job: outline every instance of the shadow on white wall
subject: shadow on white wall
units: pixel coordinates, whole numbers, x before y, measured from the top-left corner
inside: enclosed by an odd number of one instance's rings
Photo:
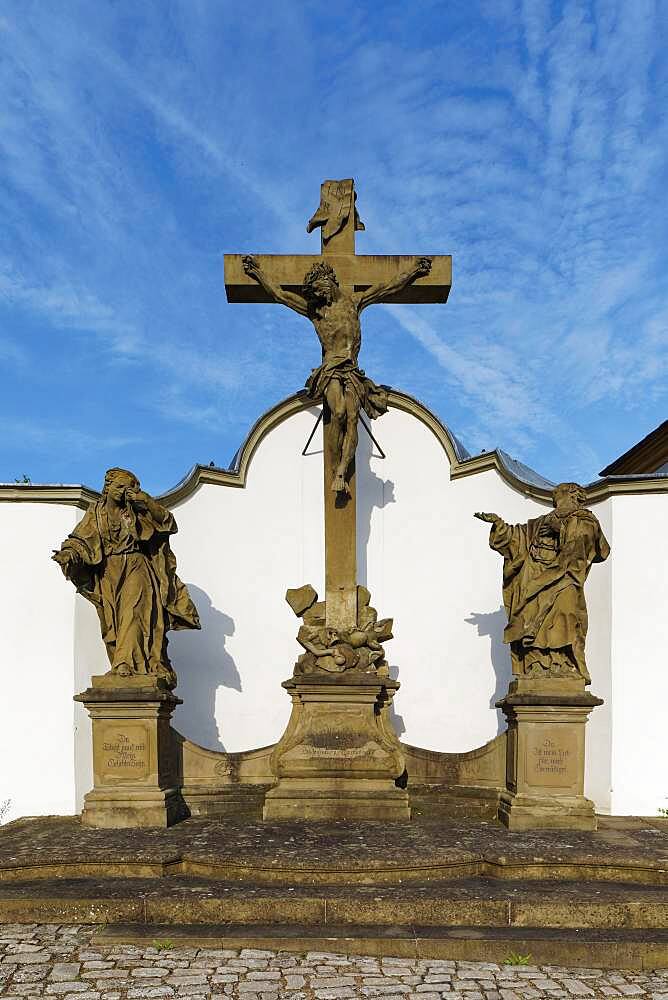
[[[216,695],[219,688],[224,687],[242,692],[241,678],[234,660],[226,648],[226,640],[235,633],[235,624],[231,617],[213,606],[209,595],[199,587],[188,583],[188,590],[198,610],[202,627],[200,632],[184,631],[170,633],[170,657],[178,677],[177,696],[183,699],[184,704],[177,709],[174,720],[176,728],[189,739],[209,749],[221,751],[225,750],[216,720]]]
[[[371,467],[371,457],[379,459],[380,455],[364,428],[360,426],[360,437],[356,455],[357,501],[357,577],[360,584],[366,587],[368,579],[368,551],[371,532],[372,515],[375,508],[381,509],[391,503],[396,502],[394,481],[380,478]]]
[[[403,717],[397,713],[393,702],[390,707],[389,712],[390,721],[398,737],[401,737],[406,731],[406,726]],[[391,664],[389,666],[389,674],[391,679],[398,680],[399,676],[399,666]]]
[[[503,634],[507,621],[505,609],[502,605],[497,611],[485,613],[473,612],[464,620],[468,623],[477,627],[477,634],[482,637],[488,637],[490,641],[490,660],[495,674],[496,684],[489,703],[491,708],[495,708],[496,701],[500,699],[507,693],[512,674],[510,655],[508,646],[503,642]],[[497,735],[506,729],[506,721],[501,709],[496,709],[497,719]]]

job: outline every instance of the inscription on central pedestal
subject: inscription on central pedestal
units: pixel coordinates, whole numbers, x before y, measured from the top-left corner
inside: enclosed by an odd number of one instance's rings
[[[150,768],[147,729],[143,726],[142,725],[109,727],[104,730],[101,741],[101,761],[105,779],[122,778],[143,779],[150,773]]]
[[[526,751],[526,774],[529,784],[556,787],[570,787],[577,779],[577,748],[574,740],[568,732],[557,732],[551,726],[549,732],[542,728],[535,731],[528,736]]]
[[[307,749],[306,754],[310,758],[336,758],[344,761],[372,757],[374,748],[373,745],[367,743],[365,746],[356,748],[340,748],[336,746],[330,747],[319,746],[307,743],[305,745]]]

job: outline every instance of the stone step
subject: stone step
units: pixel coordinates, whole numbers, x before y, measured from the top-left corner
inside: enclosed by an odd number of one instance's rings
[[[415,820],[423,817],[471,821],[484,820],[493,821],[497,815],[500,797],[499,790],[463,786],[455,788],[441,785],[422,785],[411,783],[408,788],[412,816]],[[247,819],[258,822],[262,821],[264,801],[270,785],[235,785],[228,788],[209,788],[188,784],[181,790],[191,816],[206,818]]]
[[[498,813],[500,794],[498,789],[475,788],[463,786],[455,788],[445,786],[423,785],[412,783],[408,787],[412,816],[415,820],[426,816],[432,819],[481,820],[493,821]]]
[[[170,876],[159,878],[64,878],[0,883],[0,922],[191,924],[226,923],[288,925],[354,925],[444,927],[521,927],[668,930],[668,887],[606,882],[502,881],[485,877],[449,881],[432,879],[401,885],[360,885],[340,886],[267,884],[244,880],[232,882],[182,876]]]
[[[317,952],[405,958],[438,959],[576,968],[603,968],[647,970],[668,967],[668,929],[658,930],[615,928],[566,929],[562,928],[461,926],[413,926],[330,924],[174,924],[127,923],[108,925],[97,930],[92,939],[93,946],[119,946],[125,944],[160,947],[168,951],[173,947],[269,949],[296,953]]]

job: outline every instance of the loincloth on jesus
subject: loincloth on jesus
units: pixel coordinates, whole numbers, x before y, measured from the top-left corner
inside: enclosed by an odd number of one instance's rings
[[[336,378],[341,384],[344,391],[352,391],[357,397],[361,407],[372,420],[387,412],[388,400],[387,388],[376,384],[358,367],[349,359],[331,359],[325,361],[318,367],[313,370],[306,383],[309,396],[316,401],[322,399],[329,383]]]

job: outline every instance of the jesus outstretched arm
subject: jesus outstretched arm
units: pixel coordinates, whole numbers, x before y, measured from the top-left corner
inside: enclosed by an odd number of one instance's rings
[[[274,301],[291,309],[303,316],[307,316],[307,304],[303,297],[295,293],[286,291],[279,285],[274,284],[263,270],[255,257],[251,255],[245,255],[242,260],[244,271],[247,275],[255,280]]]
[[[373,285],[363,292],[355,296],[359,313],[369,305],[382,302],[399,292],[414,281],[429,274],[432,266],[432,259],[428,257],[418,257],[413,266],[399,273],[393,278],[386,282]]]

